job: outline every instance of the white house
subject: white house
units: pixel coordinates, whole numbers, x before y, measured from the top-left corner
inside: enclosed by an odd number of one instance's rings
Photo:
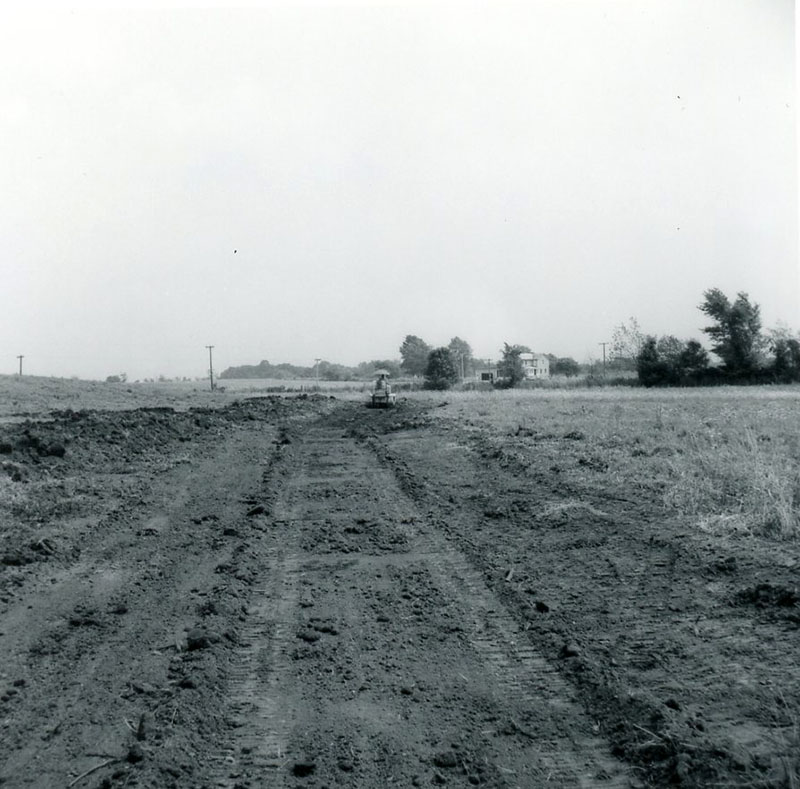
[[[519,356],[523,371],[526,380],[537,380],[550,377],[550,359],[545,355],[541,354],[522,352]],[[497,368],[487,368],[476,370],[476,376],[477,380],[483,383],[489,383],[493,384],[500,379]]]
[[[542,354],[530,353],[521,353],[519,357],[526,379],[534,379],[549,378],[550,374],[550,362],[548,357]]]

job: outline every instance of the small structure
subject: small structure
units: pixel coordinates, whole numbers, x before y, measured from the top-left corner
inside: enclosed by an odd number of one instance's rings
[[[521,353],[519,357],[523,370],[526,379],[530,380],[546,378],[550,378],[550,365],[549,358],[543,354],[529,353]]]

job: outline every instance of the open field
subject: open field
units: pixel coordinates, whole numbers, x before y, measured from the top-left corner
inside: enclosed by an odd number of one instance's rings
[[[0,671],[0,785],[15,787],[371,787],[432,785],[506,787],[800,786],[800,617],[798,527],[798,388],[668,391],[610,390],[410,394],[393,410],[371,411],[357,399],[210,392],[183,384],[115,385],[0,376]]]
[[[0,375],[0,420],[30,416],[42,416],[53,410],[65,410],[102,409],[117,410],[134,408],[168,406],[179,410],[194,407],[221,407],[244,397],[268,394],[270,390],[282,387],[298,391],[314,389],[313,381],[266,379],[226,380],[218,382],[222,388],[212,392],[207,381],[144,383],[114,383],[45,377]],[[320,387],[325,393],[350,389],[354,391],[339,391],[340,397],[360,397],[362,389],[367,391],[368,385],[357,382],[326,382]]]
[[[797,538],[800,528],[800,387],[728,387],[711,389],[666,390],[616,389],[476,393],[448,393],[446,398],[418,393],[417,397],[448,401],[448,406],[436,412],[443,418],[507,437],[507,444],[522,453],[535,453],[538,464],[551,460],[554,473],[581,476],[602,469],[602,476],[594,477],[600,484],[632,490],[644,489],[662,500],[667,512],[679,513],[701,530]],[[577,466],[563,468],[564,436],[572,437],[579,461]]]

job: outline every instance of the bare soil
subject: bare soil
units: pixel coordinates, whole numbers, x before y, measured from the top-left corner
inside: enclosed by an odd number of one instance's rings
[[[440,419],[434,404],[409,401],[385,412],[317,395],[257,398],[213,408],[60,411],[0,426],[0,784],[11,787],[369,787],[434,785],[504,787],[797,786],[800,683],[798,552],[782,543],[736,543],[689,530],[644,496],[615,488],[613,481],[576,483],[514,449],[525,436],[502,436],[463,421]],[[578,434],[563,437],[563,464],[586,464]]]

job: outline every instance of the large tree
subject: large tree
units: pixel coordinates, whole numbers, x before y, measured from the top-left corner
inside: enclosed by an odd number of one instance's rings
[[[504,342],[504,347],[501,351],[501,359],[498,365],[498,375],[501,385],[511,388],[516,386],[524,380],[525,375],[520,356],[521,353],[531,353],[530,349],[526,346],[522,345],[511,345]]]
[[[430,346],[422,339],[414,335],[407,335],[400,347],[401,362],[401,366],[404,371],[410,375],[424,375],[428,360],[428,356],[431,350]]]
[[[425,371],[425,388],[429,389],[444,390],[448,389],[458,381],[459,375],[450,350],[446,347],[441,347],[433,350],[429,353]]]
[[[669,378],[669,369],[668,365],[661,356],[658,346],[658,339],[654,336],[647,336],[644,341],[636,358],[636,367],[639,380],[642,384],[648,387],[667,383]]]
[[[554,357],[550,356],[551,360],[550,370],[552,375],[563,375],[567,377],[573,377],[578,375],[580,371],[580,366],[577,361],[570,357]]]
[[[679,357],[679,365],[681,376],[699,381],[709,366],[709,360],[708,353],[697,340],[688,340]]]
[[[712,320],[713,324],[702,329],[712,340],[712,350],[722,361],[725,370],[735,376],[745,376],[753,374],[759,369],[764,342],[761,332],[760,306],[750,303],[747,293],[739,292],[735,301],[731,302],[717,287],[704,292],[704,301],[698,308]]]
[[[640,382],[646,386],[701,383],[708,366],[708,354],[696,340],[683,341],[671,335],[666,335],[659,338],[650,335],[646,338],[636,359],[636,368]]]
[[[788,327],[781,325],[769,331],[769,345],[773,355],[771,368],[774,375],[780,382],[790,382],[800,380],[800,340]]]
[[[474,365],[471,346],[464,340],[457,336],[452,338],[447,346],[455,363],[456,367],[459,371],[462,378],[472,373]]]

